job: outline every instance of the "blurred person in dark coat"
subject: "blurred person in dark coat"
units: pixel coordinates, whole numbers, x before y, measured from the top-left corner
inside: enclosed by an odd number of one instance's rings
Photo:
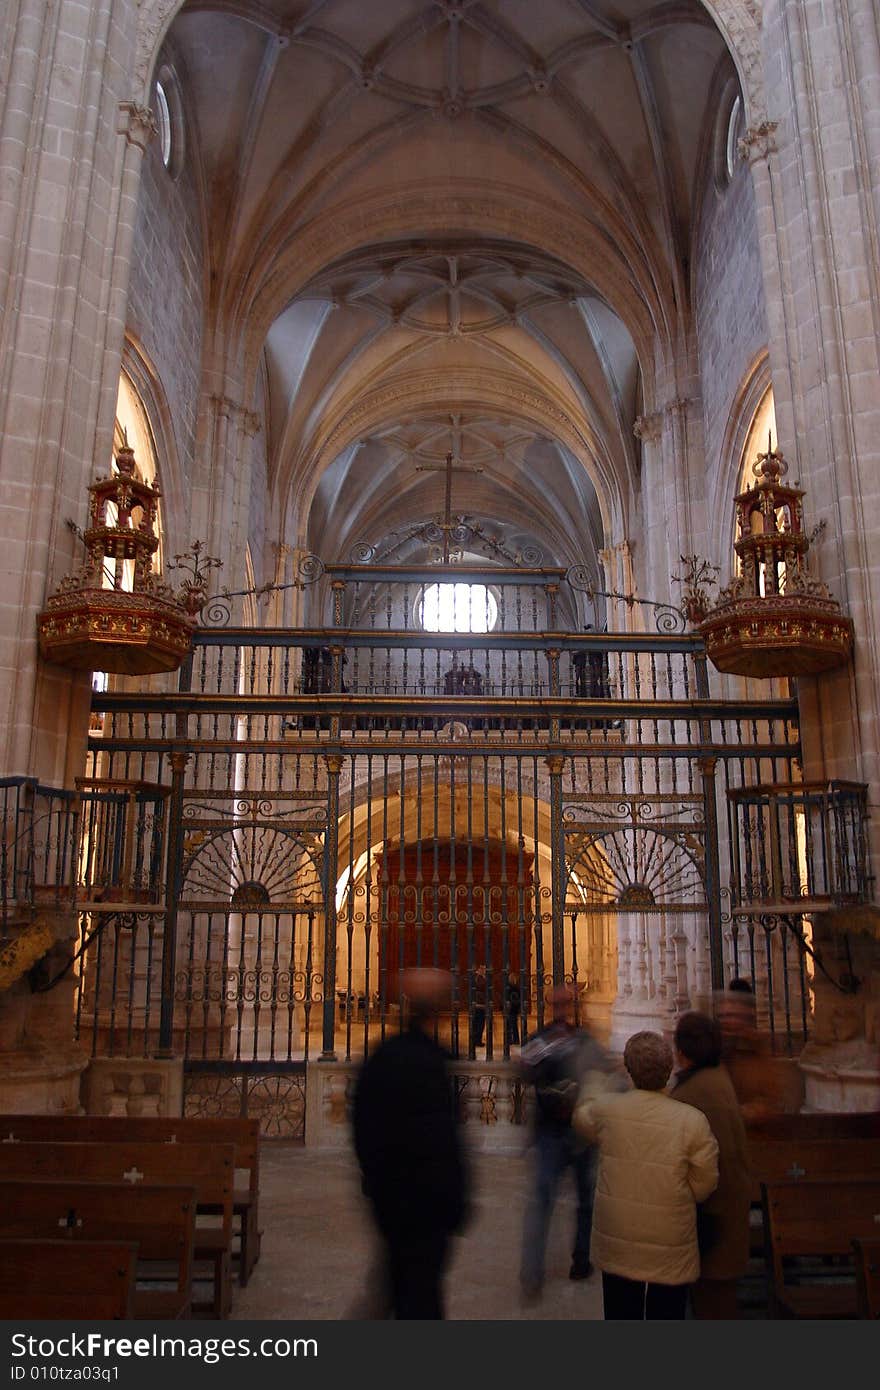
[[[783,1065],[773,1055],[769,1039],[760,1033],[757,1024],[757,1001],[748,980],[737,978],[730,982],[727,989],[716,993],[714,1012],[721,1031],[722,1059],[727,1069],[739,1102],[745,1124],[749,1126],[786,1109],[786,1079]]]
[[[747,1137],[738,1098],[722,1059],[722,1035],[718,1021],[698,1012],[687,1012],[678,1019],[674,1037],[677,1071],[669,1093],[673,1099],[695,1107],[703,1113],[718,1145],[719,1185],[698,1207],[697,1228],[701,1273],[690,1289],[691,1310],[698,1319],[737,1319],[736,1281],[746,1272],[749,1256],[749,1217],[752,1184]]]
[[[519,1025],[521,1010],[521,993],[518,974],[512,969],[508,974],[504,992],[504,1003],[508,1044],[518,1044],[520,1040]]]
[[[449,1056],[431,1035],[438,1012],[451,998],[451,975],[436,969],[414,969],[400,974],[402,1005],[408,1016],[406,1029],[382,1043],[363,1065],[356,1086],[353,1113],[355,1151],[361,1168],[364,1192],[370,1201],[383,1247],[385,1301],[397,1319],[440,1319],[444,1316],[442,1283],[452,1235],[464,1225],[468,1210],[468,1173],[455,1115],[454,1096],[448,1069]]]
[[[487,972],[485,964],[479,964],[475,967],[473,979],[473,1007],[472,1038],[474,1050],[483,1044],[486,1021],[487,999]]]
[[[616,1084],[612,1060],[586,1027],[575,1025],[575,991],[565,984],[554,988],[550,996],[552,1020],[524,1043],[519,1060],[522,1078],[535,1086],[533,1178],[525,1212],[520,1274],[523,1301],[531,1304],[541,1296],[544,1284],[546,1248],[554,1204],[565,1171],[571,1170],[576,1188],[577,1206],[570,1278],[577,1281],[591,1277],[590,1244],[596,1165],[596,1151],[573,1129],[572,1120],[576,1102],[586,1087],[603,1090]]]

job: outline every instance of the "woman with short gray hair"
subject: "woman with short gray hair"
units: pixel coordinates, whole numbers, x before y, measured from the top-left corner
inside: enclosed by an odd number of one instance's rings
[[[586,1139],[599,1145],[599,1160],[590,1256],[603,1275],[604,1319],[684,1319],[688,1287],[700,1274],[695,1207],[713,1191],[718,1181],[718,1146],[704,1114],[692,1107],[679,1104],[663,1093],[673,1067],[673,1051],[660,1034],[645,1031],[631,1036],[624,1049],[624,1064],[634,1086],[629,1092],[585,1097],[575,1110],[574,1125]]]

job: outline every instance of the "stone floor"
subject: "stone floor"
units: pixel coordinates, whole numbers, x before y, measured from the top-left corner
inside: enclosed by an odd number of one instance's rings
[[[360,1190],[356,1165],[352,1154],[313,1150],[281,1142],[268,1142],[262,1148],[260,1206],[263,1235],[261,1257],[246,1288],[236,1287],[231,1318],[275,1320],[346,1320],[364,1316],[357,1308],[365,1293],[373,1248],[371,1220]],[[473,1155],[474,1215],[469,1228],[458,1238],[447,1280],[447,1317],[456,1320],[594,1320],[602,1318],[601,1277],[596,1274],[583,1283],[568,1280],[575,1211],[573,1180],[564,1186],[553,1215],[547,1254],[547,1276],[543,1298],[535,1306],[523,1307],[519,1299],[518,1274],[522,1221],[530,1171],[528,1156],[478,1153]]]

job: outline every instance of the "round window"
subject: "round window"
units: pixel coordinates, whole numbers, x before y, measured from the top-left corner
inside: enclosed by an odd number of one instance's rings
[[[481,584],[455,583],[442,583],[438,582],[425,587],[417,603],[416,612],[417,620],[425,631],[443,633],[484,633],[492,630],[497,622],[498,612],[496,599],[490,588]]]

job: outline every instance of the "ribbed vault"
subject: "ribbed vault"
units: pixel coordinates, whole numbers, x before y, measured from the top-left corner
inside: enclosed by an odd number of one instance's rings
[[[654,400],[688,331],[690,239],[701,154],[712,131],[718,74],[734,65],[708,7],[696,0],[394,0],[188,0],[171,27],[168,46],[193,116],[205,191],[217,363],[250,394],[259,376],[266,383],[268,473],[273,515],[330,555],[343,556],[360,540],[387,550],[397,545],[402,525],[436,518],[444,496],[436,464],[450,451],[463,466],[456,476],[456,506],[516,553],[538,550],[547,563],[584,559],[626,535],[639,505],[640,457],[633,422]]]

